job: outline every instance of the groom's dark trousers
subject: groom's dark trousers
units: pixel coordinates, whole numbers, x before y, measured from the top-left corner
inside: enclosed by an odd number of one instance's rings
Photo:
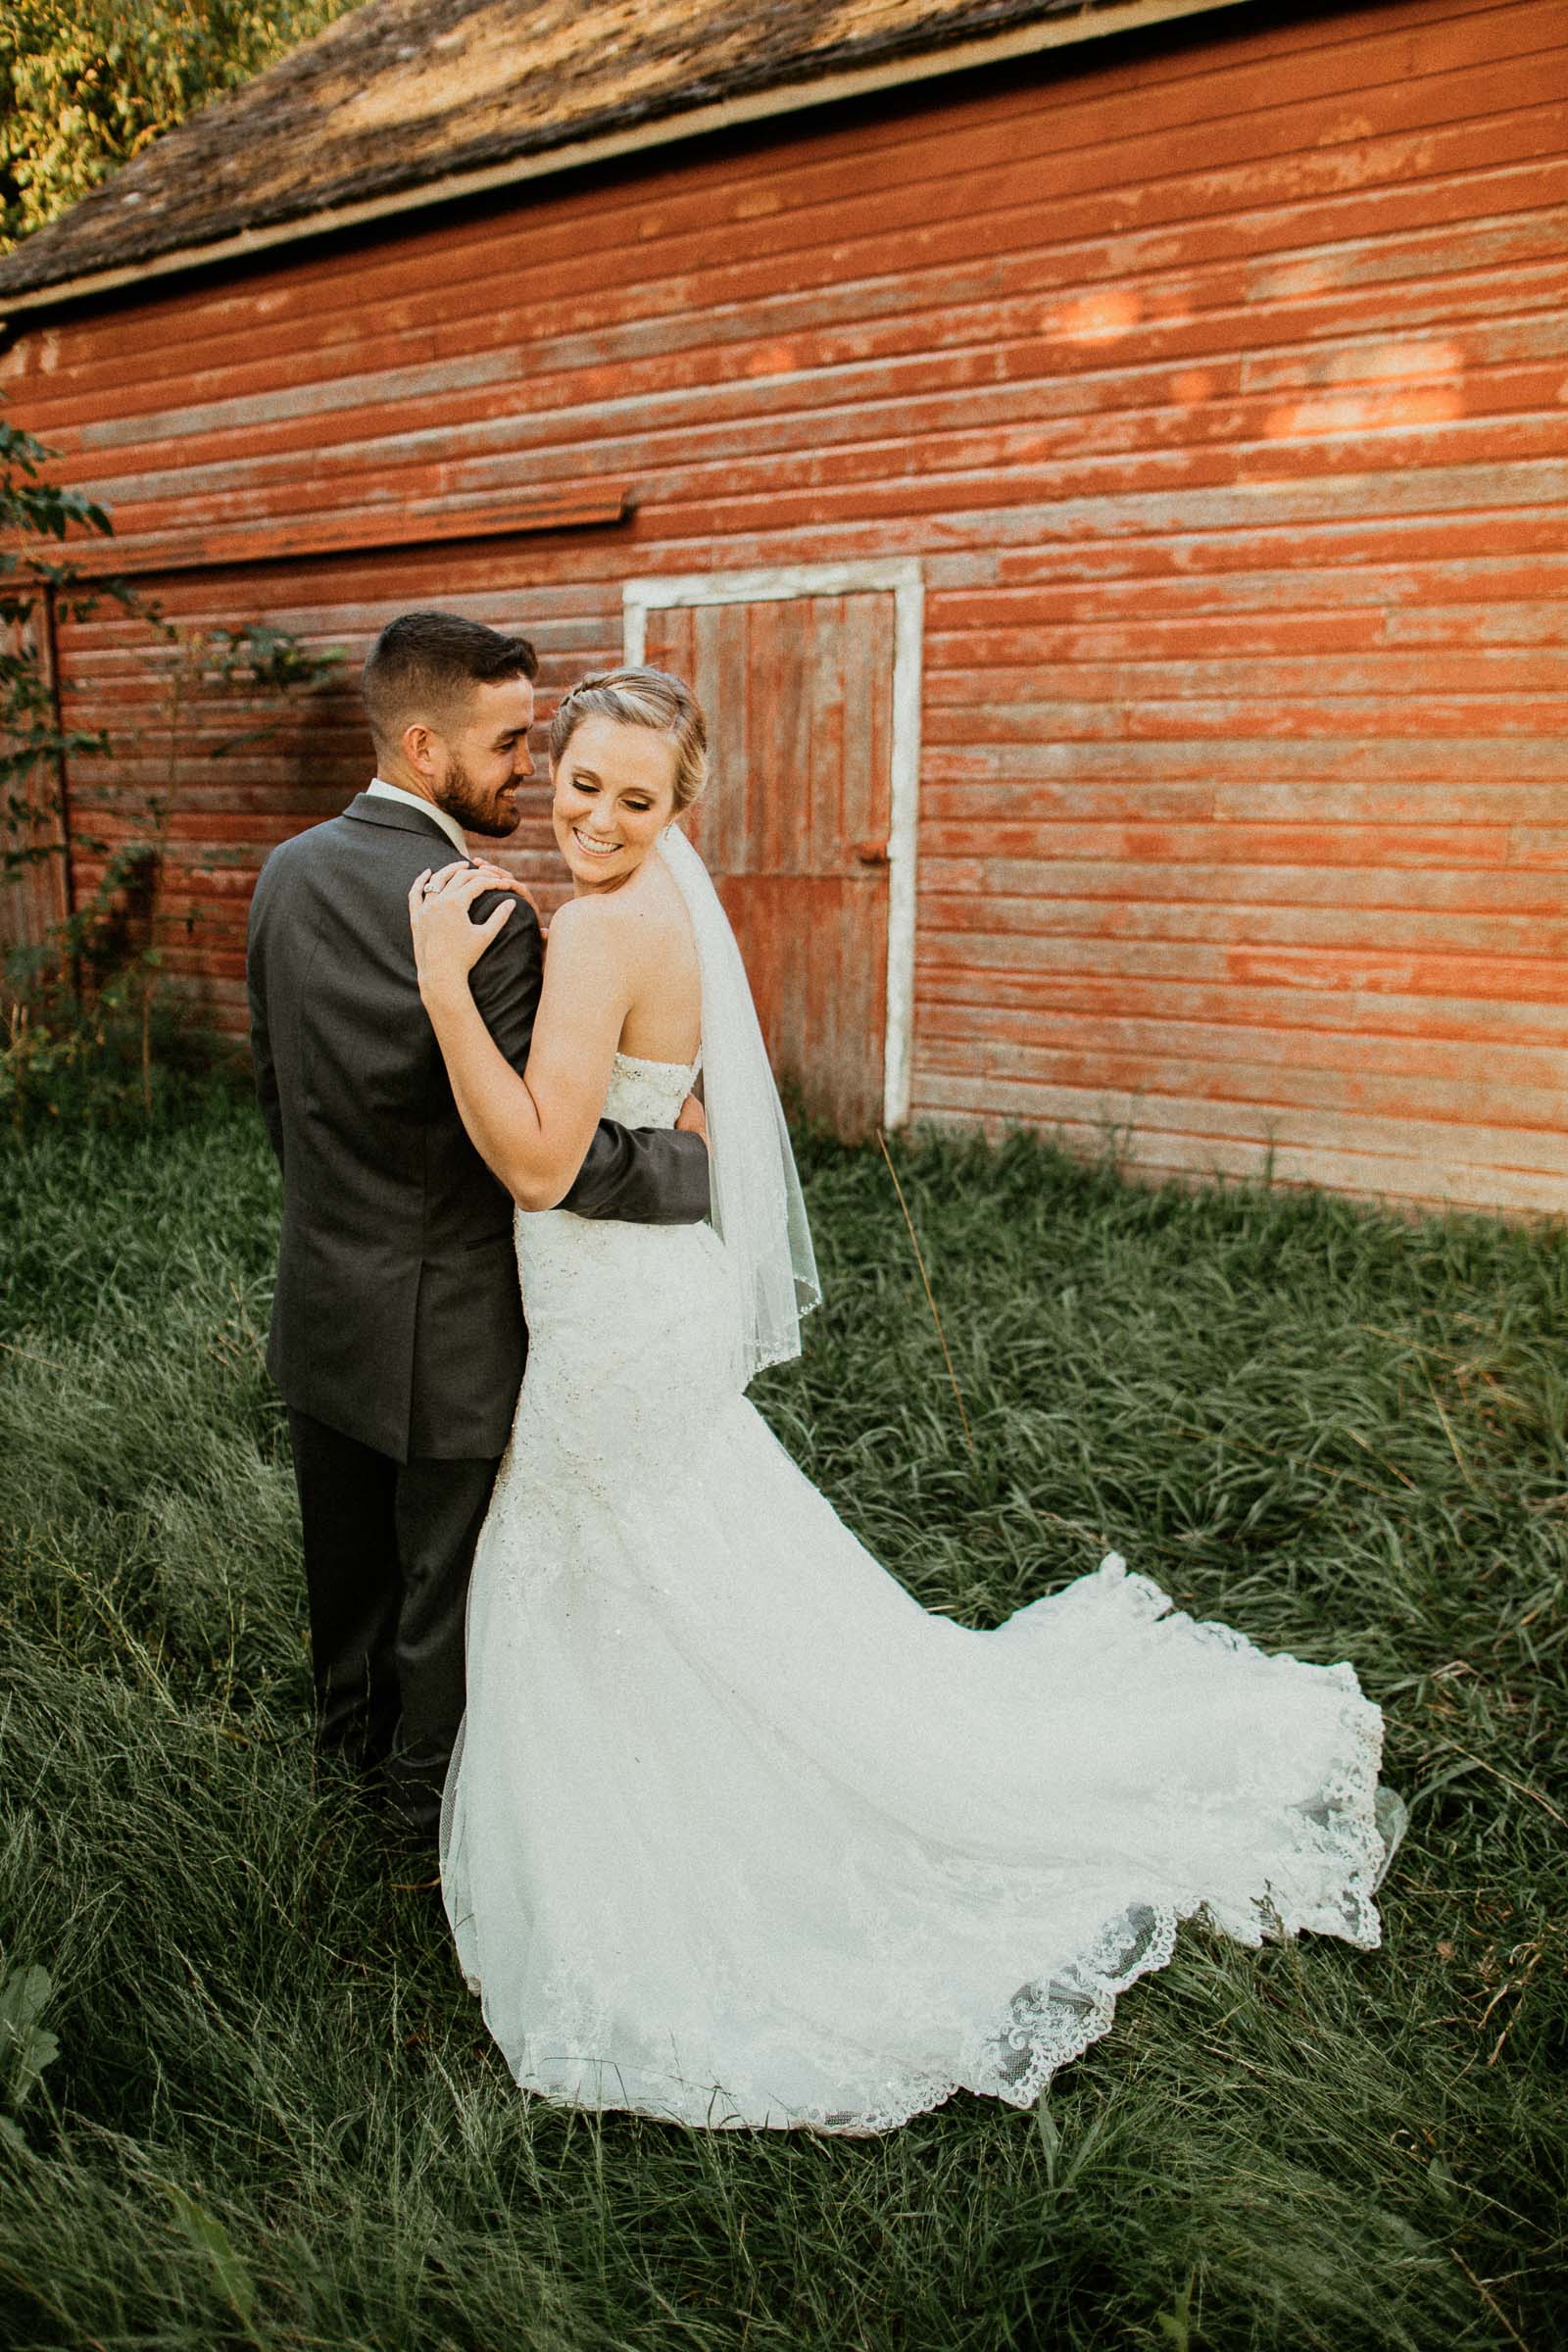
[[[320,1744],[385,1776],[406,1818],[422,1834],[435,1826],[445,1771],[465,1702],[464,1610],[469,1568],[496,1476],[497,1459],[397,1461],[293,1407],[288,1418],[300,1506]]]
[[[431,1837],[464,1702],[464,1625],[469,1569],[521,1380],[526,1345],[512,1239],[513,1203],[467,1142],[417,989],[407,902],[416,874],[455,855],[438,822],[405,804],[363,793],[342,815],[284,844],[267,860],[252,905],[247,971],[258,1098],[283,1176],[283,1218],[268,1365],[286,1402],[301,1508],[319,1741],[383,1779],[410,1827]],[[708,1213],[708,1153],[699,1137],[601,1124],[565,1206],[577,1214],[651,1223],[695,1222]],[[522,1069],[542,982],[542,947],[533,912],[521,901],[470,975],[475,1001],[503,1054]],[[473,909],[477,921],[497,903],[489,894]]]

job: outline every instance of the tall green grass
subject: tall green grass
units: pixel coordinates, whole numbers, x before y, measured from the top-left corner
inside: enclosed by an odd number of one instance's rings
[[[760,1399],[795,1455],[925,1603],[987,1624],[1117,1546],[1191,1608],[1316,1660],[1349,1655],[1390,1715],[1389,1769],[1414,1815],[1385,1896],[1386,1948],[1369,1956],[1324,1941],[1245,1954],[1192,1931],[1173,1965],[1124,1999],[1113,2034],[1058,2079],[1037,2115],[964,2098],[878,2142],[713,2135],[530,2107],[514,2089],[456,1976],[437,1896],[405,1878],[347,1787],[313,1763],[294,1509],[281,1418],[261,1362],[277,1196],[250,1111],[217,1098],[203,1115],[145,1137],[59,1131],[8,1149],[0,1169],[0,1980],[49,1987],[41,2017],[0,2040],[0,2345],[354,2347],[980,2352],[1002,2347],[1552,2347],[1563,2293],[1564,1733],[1568,1241],[1475,1220],[1410,1222],[1305,1196],[1143,1190],[1032,1144],[897,1149],[974,1435],[968,1448],[888,1172],[877,1155],[811,1144],[806,1168],[827,1293],[803,1363],[762,1383]]]

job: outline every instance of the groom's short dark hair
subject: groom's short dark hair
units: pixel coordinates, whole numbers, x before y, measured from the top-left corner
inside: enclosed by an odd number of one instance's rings
[[[362,697],[377,751],[395,746],[407,726],[417,718],[438,726],[466,700],[473,686],[518,677],[536,678],[539,664],[533,645],[525,638],[504,634],[481,623],[434,610],[403,613],[383,628],[372,645],[362,673]]]

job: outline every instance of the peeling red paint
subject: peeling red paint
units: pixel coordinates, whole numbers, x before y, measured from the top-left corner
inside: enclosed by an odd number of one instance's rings
[[[268,618],[356,653],[394,611],[436,601],[537,636],[545,692],[618,656],[624,578],[911,555],[927,586],[913,1048],[913,1113],[989,1124],[1023,1118],[1092,1142],[1113,1121],[1150,1171],[1255,1171],[1272,1140],[1277,1177],[1519,1210],[1568,1210],[1568,817],[1562,744],[1568,732],[1568,160],[1561,151],[1568,41],[1548,0],[1394,0],[1279,24],[1263,11],[1010,74],[1005,87],[941,89],[630,170],[61,320],[0,355],[11,416],[62,450],[61,475],[113,499],[124,561],[223,562],[149,579],[175,619]],[[842,699],[792,683],[781,648],[713,672],[715,707],[763,714],[747,910],[760,988],[779,1040],[849,1124],[873,1098],[881,929],[877,869],[787,868],[789,837],[828,842],[809,810],[834,762],[789,728],[870,728],[886,666]],[[368,759],[346,683],[240,757],[202,759],[244,714],[197,703],[171,814],[161,939],[171,973],[237,1026],[247,891],[268,847],[342,805]],[[70,710],[116,736],[114,768],[74,767],[79,889],[163,782],[158,694],[133,630],[108,612],[61,635]],[[550,895],[560,888],[540,793],[517,838],[516,863]],[[877,830],[844,817],[840,850]]]

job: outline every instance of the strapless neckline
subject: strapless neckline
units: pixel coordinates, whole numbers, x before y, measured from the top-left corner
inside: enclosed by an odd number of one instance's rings
[[[666,1129],[673,1126],[702,1063],[701,1051],[691,1062],[631,1054],[617,1051],[613,1059],[603,1115],[628,1128]]]
[[[681,1072],[689,1078],[695,1075],[701,1065],[702,1055],[700,1047],[697,1055],[689,1061],[679,1061],[633,1054],[617,1049],[614,1057],[615,1064],[635,1071]]]

